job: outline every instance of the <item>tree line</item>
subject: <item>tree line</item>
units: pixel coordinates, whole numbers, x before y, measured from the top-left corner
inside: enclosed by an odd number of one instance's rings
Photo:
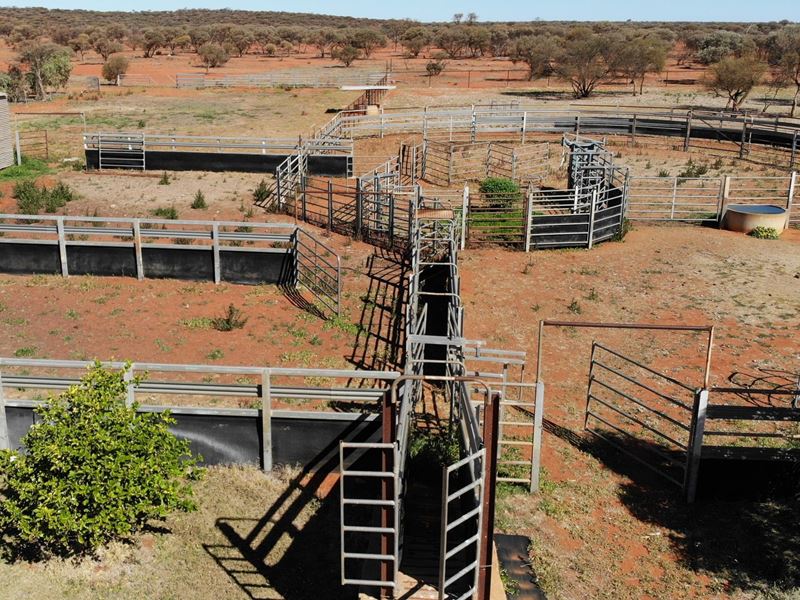
[[[728,108],[738,109],[756,84],[767,83],[775,91],[789,87],[795,90],[791,111],[794,116],[800,92],[800,26],[786,22],[751,24],[665,23],[611,23],[571,24],[556,22],[507,23],[481,23],[475,13],[453,15],[452,22],[427,24],[409,20],[373,20],[288,13],[190,10],[165,13],[109,13],[36,9],[0,9],[0,36],[20,51],[19,59],[0,80],[10,97],[28,92],[43,98],[48,87],[60,87],[71,56],[83,58],[92,51],[104,59],[103,76],[112,81],[128,68],[128,59],[119,53],[127,49],[140,52],[143,57],[193,51],[207,70],[249,53],[267,56],[286,56],[311,49],[321,58],[333,58],[347,67],[387,46],[409,58],[429,57],[427,68],[432,76],[443,72],[447,60],[489,57],[507,58],[528,68],[530,80],[551,75],[568,82],[576,98],[592,96],[599,85],[622,78],[630,83],[632,94],[642,93],[646,75],[663,71],[669,53],[673,53],[680,65],[709,65],[708,87],[728,99]],[[209,24],[212,19],[229,20]]]

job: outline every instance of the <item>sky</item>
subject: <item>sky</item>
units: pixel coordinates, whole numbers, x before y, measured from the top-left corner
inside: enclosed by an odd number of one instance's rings
[[[106,0],[0,0],[0,7],[17,6],[40,6],[51,8],[106,10],[174,10],[184,8],[226,8],[246,10],[266,10],[316,13],[376,18],[411,18],[422,21],[448,21],[453,14],[475,12],[481,21],[578,20],[645,21],[740,21],[751,22],[788,20],[800,22],[800,0],[660,0],[495,0],[491,1],[469,0],[340,0],[335,2],[320,0],[297,0],[276,2],[268,0],[117,0],[111,3]]]

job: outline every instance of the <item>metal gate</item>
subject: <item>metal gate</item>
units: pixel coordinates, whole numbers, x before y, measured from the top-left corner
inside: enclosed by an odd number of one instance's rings
[[[592,346],[584,426],[587,431],[608,443],[637,462],[680,487],[684,487],[687,475],[693,410],[696,394],[695,389],[595,341]]]
[[[145,170],[146,163],[145,156],[145,139],[143,133],[121,133],[117,134],[97,134],[98,161],[99,169],[132,169]]]
[[[463,600],[474,597],[477,592],[480,567],[480,542],[482,522],[482,508],[485,468],[485,450],[483,448],[444,468],[442,480],[442,509],[439,575],[439,600]]]

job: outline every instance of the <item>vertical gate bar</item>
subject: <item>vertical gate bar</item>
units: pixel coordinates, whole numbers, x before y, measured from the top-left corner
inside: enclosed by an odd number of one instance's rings
[[[271,377],[269,369],[263,369],[261,376],[260,395],[261,403],[260,414],[262,434],[261,459],[262,468],[264,472],[271,472],[273,464],[271,420],[272,415],[271,396]]]
[[[214,222],[212,225],[212,248],[213,258],[214,280],[214,284],[219,284],[221,280],[220,252],[219,235],[219,230],[218,223]]]
[[[20,134],[18,130],[15,135],[16,147],[16,158],[17,166],[21,166],[22,162],[21,148],[20,139]]]
[[[588,429],[588,416],[592,384],[594,379],[594,375],[593,370],[595,362],[595,355],[597,347],[597,342],[593,340],[592,345],[590,359],[590,366],[587,387],[587,394],[585,407],[584,424],[584,430]]]
[[[535,387],[534,426],[533,437],[532,460],[531,482],[530,491],[538,493],[540,488],[541,452],[543,429],[543,419],[545,395],[545,383],[537,381]]]
[[[327,227],[329,234],[332,232],[334,214],[333,207],[333,185],[332,180],[329,179],[327,183],[327,201],[328,223],[328,227]]]
[[[447,527],[449,516],[449,503],[448,499],[449,493],[449,468],[446,464],[442,470],[442,498],[441,513],[440,536],[439,589],[438,600],[444,600],[445,596],[446,566],[447,538]]]
[[[467,229],[469,205],[470,196],[469,193],[469,185],[464,186],[462,201],[462,225],[460,234],[460,249],[464,251],[467,233]]]
[[[132,363],[129,368],[124,372],[123,376],[123,380],[126,385],[126,389],[125,406],[130,407],[134,404],[135,400],[135,388],[133,384],[133,378],[134,366]]]
[[[796,170],[791,173],[787,195],[787,217],[785,226],[788,228],[792,221],[792,212],[796,187],[797,174]]]
[[[345,560],[344,556],[345,552],[345,534],[344,529],[345,525],[344,494],[345,481],[344,472],[344,450],[343,446],[344,442],[340,440],[339,443],[339,521],[340,543],[340,582],[343,587],[345,584]]]
[[[496,394],[490,394],[488,400],[488,406],[484,416],[484,444],[486,452],[484,462],[484,482],[482,515],[481,532],[478,559],[479,578],[478,583],[478,600],[486,600],[490,598],[493,555],[494,519],[496,496],[496,473],[497,467],[499,415],[500,397]]]
[[[690,441],[687,456],[684,491],[688,503],[693,503],[696,497],[698,479],[708,401],[709,394],[708,389],[698,389],[695,394],[690,432]]]
[[[526,139],[527,117],[527,111],[523,111],[522,121],[521,142],[524,146]]]
[[[692,122],[692,118],[693,114],[691,109],[687,113],[684,146],[683,150],[686,152],[689,150],[691,133]]]
[[[363,196],[361,184],[361,180],[359,177],[356,181],[355,196],[356,204],[354,233],[356,240],[361,239],[363,214]]]
[[[132,230],[134,241],[134,247],[137,278],[139,280],[143,280],[144,276],[143,262],[142,249],[141,234],[140,219],[133,219]]]
[[[589,228],[588,226],[588,248],[591,249],[593,245],[594,233],[595,218],[597,198],[597,189],[593,189],[590,201]]]
[[[10,449],[10,443],[7,418],[2,376],[2,372],[0,369],[0,450],[5,450]]]
[[[64,228],[64,221],[63,217],[58,217],[56,221],[58,240],[59,253],[61,272],[62,276],[68,277],[69,275],[67,256],[66,242]]]
[[[676,176],[673,180],[672,192],[671,199],[670,220],[674,220],[675,208],[677,197],[678,177]]]
[[[395,408],[388,390],[384,394],[382,406],[382,444],[394,444],[396,435],[395,428]],[[393,499],[394,495],[393,487],[387,477],[381,477],[381,500],[385,502]],[[380,535],[381,554],[386,555],[390,554],[390,534],[384,531]],[[380,512],[381,527],[385,530],[390,527],[389,506],[381,505]],[[380,560],[380,579],[385,582],[390,581],[389,560]],[[389,462],[389,449],[383,448],[381,452],[381,469],[384,473],[390,471]],[[386,587],[381,587],[380,594],[381,598],[387,598]],[[397,536],[399,532],[395,531],[393,535]]]
[[[739,158],[743,159],[745,155],[745,147],[747,132],[747,119],[748,118],[744,117],[742,123],[742,131],[741,135],[740,144]]]
[[[530,246],[532,231],[533,201],[533,196],[534,196],[532,183],[528,187],[526,214],[525,237],[525,251],[526,253],[530,252]]]

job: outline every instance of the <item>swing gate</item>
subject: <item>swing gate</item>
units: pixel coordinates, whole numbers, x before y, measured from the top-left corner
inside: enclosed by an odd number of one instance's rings
[[[592,346],[584,426],[587,431],[654,472],[682,488],[686,485],[691,455],[694,407],[699,397],[698,391],[681,381],[659,372],[608,347],[596,342]]]

